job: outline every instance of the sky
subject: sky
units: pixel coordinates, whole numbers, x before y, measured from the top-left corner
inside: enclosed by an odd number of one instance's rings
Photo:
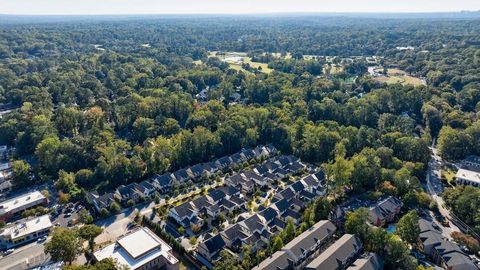
[[[428,12],[446,12],[468,10],[480,10],[480,0],[0,0],[0,14],[45,15],[86,15],[109,14],[214,14],[218,13],[227,14],[270,13],[305,12]]]

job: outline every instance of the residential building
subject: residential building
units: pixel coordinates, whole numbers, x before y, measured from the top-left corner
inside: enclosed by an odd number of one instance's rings
[[[107,258],[111,258],[117,262],[120,265],[132,270],[153,270],[157,269],[178,270],[179,268],[179,260],[173,255],[171,247],[151,231],[147,228],[141,227],[120,238],[115,242],[97,251],[93,254],[96,261],[100,261]]]
[[[4,220],[8,220],[14,216],[19,215],[25,210],[38,206],[43,205],[47,205],[48,201],[46,197],[38,191],[29,192],[7,200],[0,203],[0,219]]]
[[[289,269],[294,270],[303,269],[305,265],[324,250],[332,242],[336,227],[329,221],[323,220],[313,225],[312,227],[295,238],[282,248],[282,249],[266,259],[253,269],[257,270],[266,269],[270,269],[274,270],[281,269]]]
[[[446,269],[453,270],[472,270],[477,269],[476,265],[472,261],[459,247],[457,244],[450,241],[442,236],[441,232],[434,227],[431,221],[423,218],[419,220],[420,233],[419,240],[419,246],[423,251],[432,261]]]
[[[374,253],[367,253],[356,260],[352,265],[347,268],[347,270],[382,270],[383,268],[383,260],[381,257]]]
[[[369,208],[370,220],[373,225],[378,226],[382,226],[393,221],[397,216],[400,212],[403,205],[402,201],[392,196],[390,196],[380,201],[375,205]]]
[[[354,235],[349,234],[345,234],[338,240],[329,247],[317,257],[308,264],[305,268],[307,270],[323,270],[327,269],[332,270],[338,270],[343,269],[350,264],[357,258],[360,253],[362,249],[362,245],[359,239]]]
[[[194,224],[198,224],[199,220],[198,216],[199,212],[199,211],[192,203],[188,202],[186,202],[170,209],[169,212],[169,217],[173,218],[176,222],[182,226],[187,227],[189,227],[192,223]]]
[[[101,209],[106,209],[108,210],[113,202],[115,202],[115,197],[113,193],[106,193],[100,196],[98,193],[94,192],[90,192],[87,196],[87,200],[92,204],[97,212],[101,212]]]
[[[455,180],[457,184],[465,185],[469,185],[477,187],[480,187],[480,174],[479,172],[463,169],[459,169],[456,174],[455,176]]]
[[[172,189],[176,184],[177,183],[174,176],[171,174],[167,173],[167,174],[160,175],[153,178],[151,182],[154,187],[159,191],[163,193],[166,193],[172,190]]]
[[[42,215],[44,216],[31,217],[19,220],[14,223],[8,224],[0,230],[0,247],[4,249],[8,249],[30,242],[34,241],[43,236],[48,235],[52,226],[49,215]]]
[[[217,233],[217,235],[212,237],[207,240],[202,242],[198,245],[197,252],[209,261],[214,261],[218,256],[221,250],[225,248],[226,244],[221,235]]]
[[[145,197],[144,189],[137,183],[132,183],[126,186],[122,185],[115,191],[114,195],[117,200],[125,204],[126,203],[130,200],[131,200],[135,203],[137,203],[142,199]]]

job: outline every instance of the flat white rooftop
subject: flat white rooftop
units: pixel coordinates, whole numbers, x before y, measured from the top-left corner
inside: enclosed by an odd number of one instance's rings
[[[33,191],[35,192],[26,193],[13,198],[7,200],[0,203],[0,215],[13,211],[16,209],[26,206],[31,205],[39,204],[44,200],[46,199],[45,196],[38,191]]]
[[[133,270],[134,270],[151,261],[163,255],[165,261],[173,265],[179,262],[171,253],[172,248],[147,228],[142,227],[131,233],[118,239],[115,243],[109,245],[102,249],[95,252],[94,254],[95,258],[99,261],[106,258],[113,258],[120,264],[128,267]]]
[[[52,224],[50,220],[49,215],[42,215],[44,216],[32,217],[23,219],[11,224],[9,224],[0,232],[0,236],[11,239],[16,239],[40,231],[51,228]]]
[[[477,172],[464,169],[459,169],[456,174],[456,178],[466,180],[471,182],[480,183],[480,173]]]

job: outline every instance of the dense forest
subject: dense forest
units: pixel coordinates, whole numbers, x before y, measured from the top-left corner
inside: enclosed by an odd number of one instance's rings
[[[293,153],[306,162],[324,165],[334,186],[350,186],[352,192],[377,191],[416,201],[423,196],[421,186],[429,156],[429,147],[435,138],[442,156],[449,160],[459,160],[470,154],[480,154],[480,21],[475,19],[393,19],[307,17],[271,18],[185,18],[181,17],[147,18],[120,21],[89,18],[73,22],[7,23],[0,26],[0,102],[14,107],[13,111],[0,119],[0,145],[16,146],[17,158],[27,157],[34,162],[14,161],[15,187],[20,188],[31,185],[24,171],[34,170],[38,182],[56,180],[56,187],[80,200],[88,190],[102,191],[235,152],[242,148],[262,144],[272,144],[285,154]],[[426,86],[379,83],[368,75],[365,60],[347,64],[341,74],[327,76],[322,72],[327,56],[349,57],[381,55],[383,65],[396,67],[426,79]],[[247,53],[274,70],[270,73],[237,71],[216,57],[209,57],[209,51],[234,51]],[[199,101],[196,97],[203,89],[210,89],[205,101]],[[275,53],[293,55],[290,59],[274,57]],[[232,102],[234,92],[241,97],[242,102]],[[413,46],[415,50],[398,50],[402,46]],[[341,198],[345,189],[339,188],[336,192]],[[303,55],[319,56],[308,60]]]

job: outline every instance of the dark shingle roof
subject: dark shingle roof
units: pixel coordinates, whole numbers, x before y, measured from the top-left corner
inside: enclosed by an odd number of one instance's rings
[[[204,242],[204,244],[210,254],[212,255],[216,254],[220,251],[225,247],[225,243],[223,239],[220,234],[217,234],[217,235],[211,238]]]

